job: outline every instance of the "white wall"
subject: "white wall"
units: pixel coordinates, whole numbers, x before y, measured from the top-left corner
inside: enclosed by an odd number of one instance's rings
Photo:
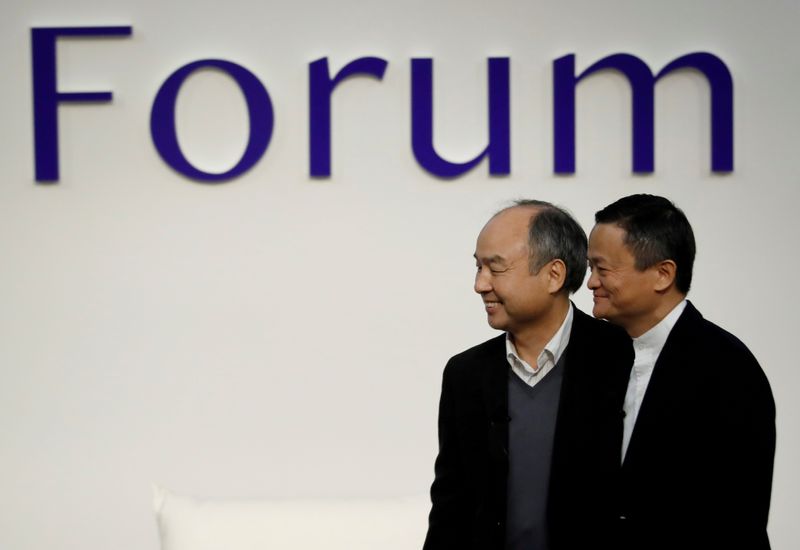
[[[772,384],[778,408],[778,442],[770,532],[775,550],[790,550],[800,543],[796,518],[800,503],[800,380],[795,357],[799,221],[797,70],[799,12],[795,2],[693,1],[656,2],[404,1],[189,2],[4,0],[0,20],[0,167],[0,427],[0,547],[17,550],[156,549],[155,528],[148,505],[151,479],[186,494],[242,497],[412,494],[428,490],[436,448],[435,423],[441,369],[449,356],[492,335],[472,287],[474,236],[491,213],[511,198],[534,197],[566,205],[589,230],[594,211],[624,194],[647,192],[669,196],[687,212],[700,243],[692,299],[707,316],[741,337],[759,358]],[[256,73],[271,93],[276,119],[272,143],[259,165],[239,179],[215,187],[194,183],[173,172],[158,156],[149,138],[149,111],[158,86],[179,66],[207,56],[236,61]],[[709,173],[708,89],[703,78],[688,72],[671,75],[656,87],[656,172],[644,178],[630,174],[629,91],[624,79],[611,73],[592,76],[577,87],[577,175],[552,176],[551,61],[574,52],[578,71],[611,52],[632,52],[656,68],[691,51],[712,51],[726,62],[735,80],[735,173],[721,176]],[[485,164],[453,182],[434,179],[415,164],[410,147],[409,58],[426,55],[435,59],[436,141],[441,153],[454,161],[472,158],[485,144],[485,58],[510,56],[512,79],[512,175],[490,179]],[[61,182],[51,186],[34,184],[29,29],[33,26],[133,25],[132,38],[60,41],[59,85],[65,90],[114,90],[112,104],[61,107]],[[200,168],[223,170],[239,157],[247,130],[243,99],[231,80],[206,72],[188,80],[179,102],[180,137],[187,154]],[[333,106],[333,178],[308,179],[307,63],[328,55],[332,71],[365,54],[390,61],[384,80],[352,79],[335,92]],[[588,309],[591,297],[583,288],[575,302]]]

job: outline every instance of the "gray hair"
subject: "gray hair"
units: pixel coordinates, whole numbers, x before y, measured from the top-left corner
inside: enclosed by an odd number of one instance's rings
[[[530,219],[528,236],[529,256],[529,269],[532,274],[538,273],[544,265],[559,258],[566,266],[566,278],[562,289],[571,294],[575,292],[581,287],[586,273],[588,244],[586,234],[578,222],[564,209],[545,201],[529,199],[520,199],[504,210],[517,207],[529,207],[537,209]]]

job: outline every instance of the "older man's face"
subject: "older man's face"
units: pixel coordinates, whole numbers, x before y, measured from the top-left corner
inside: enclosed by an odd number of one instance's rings
[[[650,326],[652,314],[658,306],[659,296],[654,290],[657,280],[657,272],[653,267],[641,271],[635,268],[635,257],[624,242],[625,230],[614,224],[597,224],[590,234],[588,246],[589,265],[592,272],[586,285],[593,293],[594,300],[593,313],[595,317],[606,319],[624,328],[633,337],[640,336],[642,329]]]
[[[481,295],[488,318],[489,325],[496,329],[509,331],[513,334],[536,322],[547,305],[549,297],[547,272],[546,265],[536,275],[529,272],[528,227],[535,208],[517,207],[502,212],[490,220],[482,230],[477,240],[475,256],[477,269],[474,290]]]

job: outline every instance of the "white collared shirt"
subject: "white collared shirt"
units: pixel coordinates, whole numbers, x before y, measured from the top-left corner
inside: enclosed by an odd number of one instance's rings
[[[656,362],[672,329],[687,305],[685,298],[657,324],[640,336],[633,339],[635,358],[631,371],[623,408],[625,413],[622,449],[622,460],[624,460],[638,414]]]
[[[518,356],[510,333],[506,333],[506,347],[507,359],[514,373],[524,382],[531,387],[541,380],[553,369],[560,359],[569,342],[573,317],[572,305],[569,306],[566,316],[559,329],[547,344],[537,358],[537,364],[535,369]]]

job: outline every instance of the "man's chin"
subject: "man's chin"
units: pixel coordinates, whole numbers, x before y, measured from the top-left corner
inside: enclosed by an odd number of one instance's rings
[[[600,304],[595,304],[592,310],[592,314],[595,318],[609,320],[608,315],[608,308],[607,308]]]
[[[507,322],[503,319],[497,318],[497,316],[490,315],[487,317],[487,321],[490,327],[497,330],[507,330]]]

